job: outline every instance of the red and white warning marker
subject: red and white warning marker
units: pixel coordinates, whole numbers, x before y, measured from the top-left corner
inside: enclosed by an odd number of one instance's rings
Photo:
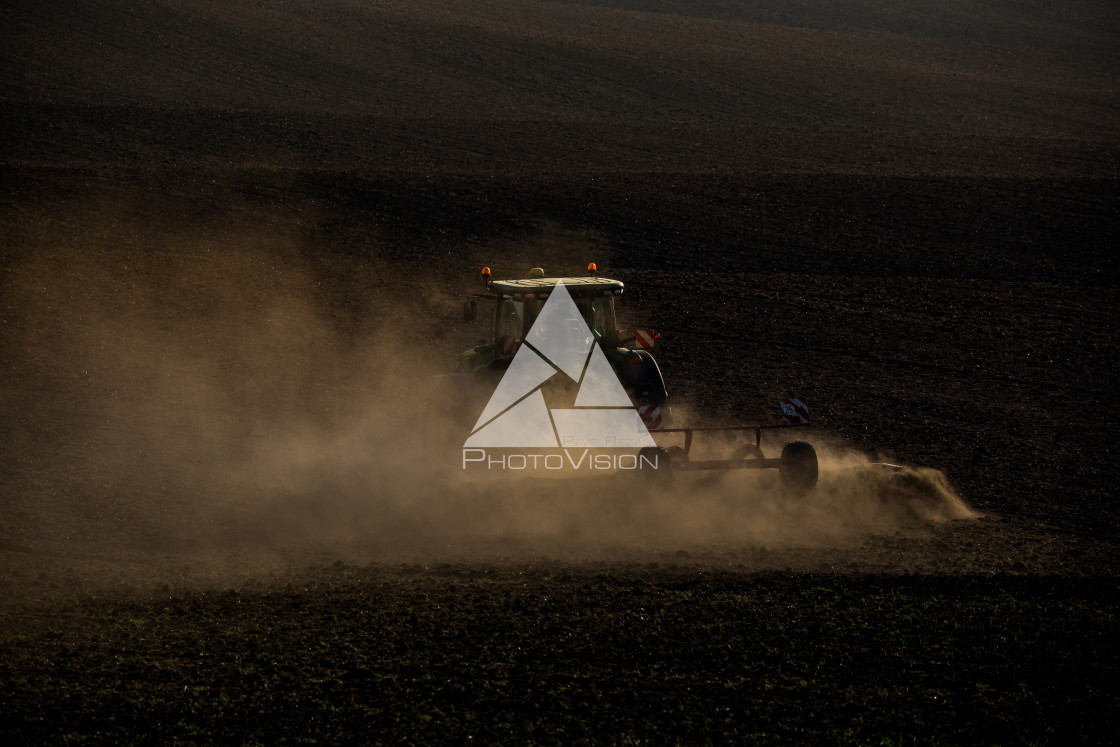
[[[514,337],[510,336],[501,336],[498,340],[498,345],[501,355],[505,356],[509,356],[513,355],[516,349],[516,342]]]
[[[660,336],[652,330],[637,330],[635,334],[635,341],[638,346],[644,349],[649,349],[654,347],[654,341]]]
[[[790,396],[785,398],[780,399],[780,404],[784,423],[788,425],[801,424],[806,424],[810,423],[807,403],[795,397]]]
[[[655,405],[643,405],[636,408],[643,422],[646,426],[648,430],[660,430],[662,427],[662,414],[659,406]]]

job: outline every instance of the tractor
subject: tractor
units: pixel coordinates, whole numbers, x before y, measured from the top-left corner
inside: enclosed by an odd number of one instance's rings
[[[572,344],[578,345],[577,337],[585,336],[600,347],[648,429],[659,429],[669,415],[668,396],[662,373],[649,349],[658,335],[644,329],[627,337],[617,328],[616,299],[625,292],[622,281],[598,277],[595,264],[590,264],[587,277],[546,278],[541,267],[532,268],[529,279],[509,280],[492,280],[489,267],[483,268],[482,277],[489,294],[477,294],[463,304],[463,318],[469,322],[477,317],[479,300],[491,303],[489,339],[461,354],[458,359],[454,374],[480,378],[490,385],[508,368],[521,344],[534,336],[534,324],[558,280],[562,280],[582,319],[568,319],[567,328],[561,331]]]
[[[429,403],[427,431],[430,443],[442,443],[445,448],[463,444],[469,422],[475,422],[475,431],[498,412],[493,406],[506,371],[522,373],[526,364],[514,364],[520,354],[533,358],[542,373],[525,381],[532,386],[553,378],[550,386],[567,384],[569,395],[577,384],[580,389],[573,409],[554,409],[549,417],[542,397],[540,406],[549,439],[555,426],[559,434],[562,414],[581,413],[593,420],[601,418],[603,409],[625,410],[644,438],[639,453],[660,477],[687,470],[777,468],[786,489],[799,495],[812,489],[817,481],[817,457],[812,445],[802,441],[788,442],[778,458],[767,458],[761,449],[762,431],[808,425],[808,413],[804,403],[793,398],[781,400],[784,420],[782,424],[708,427],[672,427],[668,395],[662,374],[650,350],[659,335],[648,329],[627,335],[617,328],[616,301],[626,291],[623,281],[599,277],[595,263],[589,265],[586,277],[546,277],[542,268],[533,267],[528,279],[494,280],[487,266],[480,274],[487,293],[476,293],[462,305],[465,321],[478,319],[480,302],[490,303],[488,338],[459,355],[453,372],[435,382]],[[733,459],[700,460],[690,457],[695,433],[715,430],[752,432],[755,438]],[[594,360],[603,361],[596,370],[615,392],[613,400],[587,398],[581,411],[583,388],[591,380]],[[556,361],[572,350],[581,366],[571,369]],[[528,393],[520,391],[506,395],[502,404],[509,406]],[[487,397],[492,397],[481,417],[478,413]],[[549,358],[546,350],[559,351],[559,357]],[[552,376],[561,370],[569,376]]]

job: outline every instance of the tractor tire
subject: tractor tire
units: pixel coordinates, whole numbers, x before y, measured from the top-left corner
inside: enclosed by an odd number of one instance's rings
[[[819,470],[817,455],[814,448],[809,442],[795,441],[786,444],[781,453],[779,472],[782,485],[786,492],[796,497],[803,496],[813,490],[817,483]]]

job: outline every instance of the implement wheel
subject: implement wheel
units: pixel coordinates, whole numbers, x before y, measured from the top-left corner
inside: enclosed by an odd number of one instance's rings
[[[818,460],[814,447],[807,442],[795,441],[786,444],[781,453],[779,471],[782,484],[786,491],[795,496],[803,496],[814,488],[818,480]]]

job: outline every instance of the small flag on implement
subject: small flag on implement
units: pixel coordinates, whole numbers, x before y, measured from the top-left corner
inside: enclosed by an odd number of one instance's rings
[[[784,423],[789,425],[798,424],[806,424],[810,422],[807,404],[803,401],[791,395],[785,398],[780,399],[780,406]]]

